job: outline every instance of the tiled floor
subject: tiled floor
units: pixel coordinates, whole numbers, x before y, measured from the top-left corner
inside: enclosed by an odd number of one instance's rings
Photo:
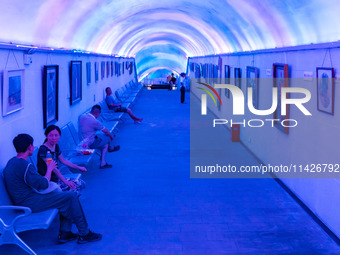
[[[121,126],[118,134],[117,143],[121,145],[121,150],[110,154],[108,161],[114,164],[113,169],[98,170],[99,161],[92,161],[88,171],[83,176],[87,183],[87,187],[84,191],[81,200],[91,228],[103,234],[103,241],[82,245],[73,242],[63,245],[56,244],[59,220],[57,218],[48,230],[30,231],[19,235],[39,254],[133,254],[177,255],[184,254],[204,255],[231,254],[340,254],[340,248],[299,206],[273,179],[190,179],[189,167],[190,143],[189,103],[180,105],[179,91],[153,90],[143,91],[133,111],[136,115],[144,118],[143,125],[136,125],[129,119]],[[239,144],[228,143],[234,152],[242,150],[243,160],[254,161],[250,154]],[[21,250],[14,246],[1,246],[0,254],[22,254]]]

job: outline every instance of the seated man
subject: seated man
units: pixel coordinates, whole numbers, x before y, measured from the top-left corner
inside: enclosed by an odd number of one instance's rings
[[[110,87],[107,87],[105,90],[107,95],[105,100],[110,110],[114,110],[116,112],[121,112],[128,113],[131,118],[133,119],[136,124],[139,123],[141,123],[143,119],[142,118],[138,118],[132,114],[132,112],[130,108],[126,108],[121,106],[121,104],[116,102],[113,97],[112,95],[112,91]]]
[[[82,208],[76,192],[70,191],[62,191],[58,189],[52,189],[50,183],[51,173],[57,168],[57,164],[54,160],[48,164],[45,176],[40,175],[32,164],[27,161],[28,157],[32,155],[34,150],[33,139],[29,134],[20,134],[12,140],[17,153],[17,156],[9,160],[3,172],[6,188],[11,198],[15,205],[29,207],[34,212],[39,212],[55,208],[59,210],[60,218],[60,231],[58,239],[59,243],[65,243],[74,240],[78,238],[78,243],[82,244],[89,242],[98,241],[102,238],[101,234],[94,233],[90,231]],[[79,236],[71,232],[72,222],[78,227]]]
[[[105,157],[108,150],[108,152],[118,151],[120,148],[120,146],[111,146],[111,141],[113,141],[113,137],[109,130],[102,125],[97,118],[101,115],[101,107],[98,105],[94,105],[92,108],[90,113],[82,115],[79,120],[79,133],[82,140],[88,140],[89,148],[94,149],[101,149],[101,160],[100,169],[113,167],[105,161]],[[102,131],[102,134],[96,134],[97,131]]]

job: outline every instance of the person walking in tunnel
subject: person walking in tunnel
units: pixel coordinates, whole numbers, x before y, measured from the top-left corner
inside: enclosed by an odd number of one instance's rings
[[[176,83],[177,79],[174,77],[174,73],[171,73],[169,84],[170,84],[169,87],[170,92],[171,91],[173,86],[177,84]]]
[[[32,155],[34,150],[33,139],[29,134],[18,134],[13,140],[13,144],[18,155],[9,160],[3,172],[4,179],[7,190],[12,200],[15,205],[29,207],[33,213],[45,211],[51,209],[57,208],[60,215],[60,226],[58,242],[63,243],[78,239],[78,243],[82,244],[84,243],[98,241],[102,239],[102,235],[90,231],[80,202],[77,193],[70,191],[62,191],[51,181],[51,175],[57,167],[57,163],[53,160],[48,164],[46,172],[44,176],[40,175],[32,164],[27,161],[28,157]],[[78,234],[71,232],[73,222],[78,230]]]
[[[128,114],[134,122],[136,124],[141,123],[143,119],[144,118],[139,118],[135,116],[132,112],[130,108],[128,108],[122,107],[122,104],[115,101],[112,95],[112,91],[110,87],[108,87],[104,90],[106,91],[106,96],[105,100],[107,104],[109,109],[114,111],[117,112],[121,112],[128,113]]]
[[[184,103],[185,99],[185,85],[186,81],[185,83],[186,77],[187,75],[185,73],[181,73],[180,76],[180,82],[181,86],[180,90],[181,94],[181,103]]]

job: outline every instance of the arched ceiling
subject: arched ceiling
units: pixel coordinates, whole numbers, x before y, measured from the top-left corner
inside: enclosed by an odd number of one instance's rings
[[[141,78],[151,73],[158,72],[180,72],[185,71],[187,57],[207,55],[317,43],[336,41],[340,40],[340,0],[194,0],[29,0],[1,0],[0,5],[0,42],[14,42],[32,45],[84,50],[99,53],[135,57],[137,65],[137,71]]]

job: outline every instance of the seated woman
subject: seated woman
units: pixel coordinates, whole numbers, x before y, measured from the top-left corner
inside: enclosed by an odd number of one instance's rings
[[[48,156],[52,157],[55,162],[59,163],[59,162],[69,167],[73,168],[78,169],[84,172],[87,171],[85,167],[79,166],[67,160],[63,157],[62,153],[58,144],[59,139],[61,135],[61,131],[59,127],[55,125],[51,125],[46,128],[45,133],[46,138],[43,145],[40,146],[38,153],[37,160],[37,164],[38,172],[43,176],[46,174],[48,161],[47,160]],[[52,172],[51,181],[58,183],[58,179],[71,189],[76,190],[78,186],[72,181],[67,180],[60,172],[59,170],[54,171],[56,172]]]

